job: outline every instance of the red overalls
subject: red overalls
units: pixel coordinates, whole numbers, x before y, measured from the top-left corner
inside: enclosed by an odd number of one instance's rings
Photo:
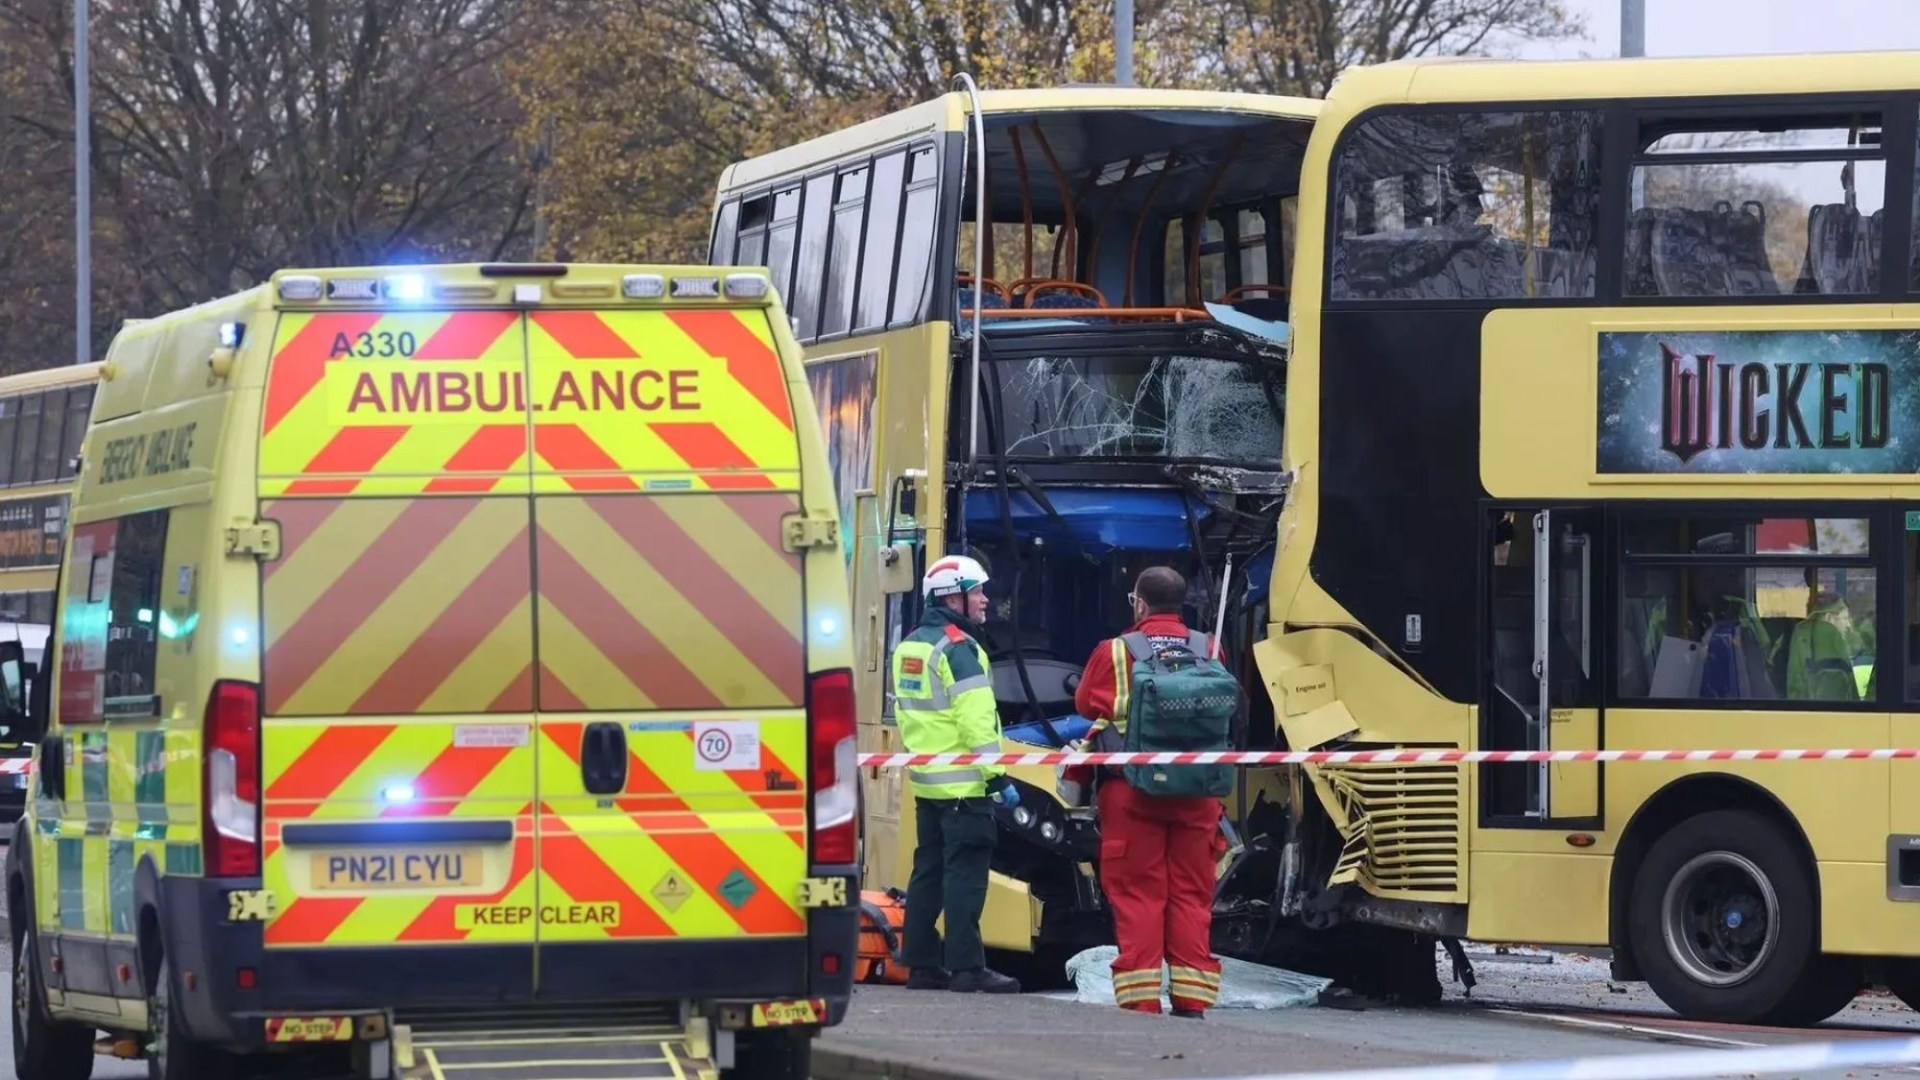
[[[1164,798],[1140,794],[1111,769],[1098,778],[1097,802],[1101,841],[1100,879],[1113,909],[1120,954],[1112,966],[1116,999],[1121,1008],[1160,1013],[1163,961],[1171,976],[1170,996],[1175,1010],[1201,1012],[1218,1002],[1221,966],[1210,949],[1211,911],[1216,879],[1215,862],[1225,845],[1218,827],[1223,803],[1212,797]],[[1112,640],[1095,648],[1076,693],[1076,711],[1095,721],[1112,722],[1117,683]],[[1151,615],[1133,628],[1156,642],[1186,644],[1190,632],[1176,614]],[[1066,779],[1094,783],[1094,767],[1068,770]]]

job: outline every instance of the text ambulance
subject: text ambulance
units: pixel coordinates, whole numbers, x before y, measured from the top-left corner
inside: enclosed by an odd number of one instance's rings
[[[521,1033],[548,1058],[584,1013],[632,1006],[659,1018],[662,1060],[740,1077],[805,1077],[811,1035],[843,1016],[856,949],[857,798],[845,570],[826,455],[785,315],[760,271],[602,266],[491,265],[285,273],[249,292],[138,324],[115,339],[102,378],[70,522],[49,679],[29,722],[47,726],[29,807],[8,852],[17,1070],[27,1080],[86,1077],[100,1028],[162,1080],[214,1080],[246,1053],[327,1054],[368,1076],[392,1075],[417,1056],[407,1033],[460,1016]]]

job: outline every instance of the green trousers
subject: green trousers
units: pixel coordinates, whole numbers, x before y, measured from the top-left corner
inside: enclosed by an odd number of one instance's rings
[[[989,869],[997,831],[991,800],[985,797],[953,800],[917,799],[916,804],[917,843],[908,890],[903,961],[911,968],[938,968],[959,972],[985,966],[985,955],[979,925],[987,894]],[[943,912],[945,916],[944,951],[936,924]]]

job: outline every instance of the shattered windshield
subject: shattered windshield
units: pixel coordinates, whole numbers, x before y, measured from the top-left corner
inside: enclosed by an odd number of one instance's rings
[[[994,363],[1001,385],[1007,453],[1011,458],[1156,459],[1226,463],[1247,468],[1280,469],[1284,372],[1279,364],[1164,353],[1117,357],[1035,357]]]

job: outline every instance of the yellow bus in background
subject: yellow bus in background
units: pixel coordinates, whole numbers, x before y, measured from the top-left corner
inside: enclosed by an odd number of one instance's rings
[[[769,267],[792,317],[833,459],[854,593],[852,625],[862,752],[900,749],[884,675],[889,651],[920,619],[918,581],[928,559],[959,551],[981,559],[993,577],[986,637],[1009,745],[1058,746],[1086,730],[1073,711],[1074,688],[1095,642],[1127,625],[1131,582],[1145,565],[1173,564],[1193,582],[1188,621],[1211,628],[1227,593],[1225,644],[1236,671],[1253,676],[1248,649],[1269,621],[1261,607],[1284,489],[1280,454],[1297,178],[1319,101],[1179,91],[1076,87],[1043,90],[959,92],[730,167],[718,183],[711,262]],[[1110,941],[1092,820],[1054,798],[1052,769],[1028,769],[1023,807],[1004,813],[983,932],[989,946],[1046,960],[1016,967],[1023,977],[1057,981],[1072,950]],[[911,864],[913,807],[899,771],[870,770],[864,783],[868,887],[905,886]]]
[[[1440,748],[1523,750],[1913,746],[1920,743],[1920,195],[1915,179],[1920,53],[1571,63],[1409,62],[1346,72],[1319,115],[1301,181],[1284,465],[1291,484],[1272,581],[1271,634],[1254,649],[1278,719],[1271,745],[1295,749]],[[1394,927],[1407,935],[1377,956],[1382,979],[1431,983],[1435,937],[1611,947],[1616,978],[1645,980],[1680,1014],[1726,1021],[1808,1024],[1828,1017],[1874,980],[1920,1007],[1920,764],[1871,761],[1318,767],[1270,777],[1288,808],[1254,836],[1219,901],[1227,929],[1270,923],[1270,900],[1291,927]]]
[[[61,545],[79,457],[102,364],[88,363],[32,371],[0,378],[0,640],[20,641],[26,663],[36,665],[42,661],[53,618],[56,580],[61,558]],[[24,806],[28,775],[27,771],[0,773],[0,822],[18,819]],[[30,759],[34,748],[0,726],[0,759]]]

